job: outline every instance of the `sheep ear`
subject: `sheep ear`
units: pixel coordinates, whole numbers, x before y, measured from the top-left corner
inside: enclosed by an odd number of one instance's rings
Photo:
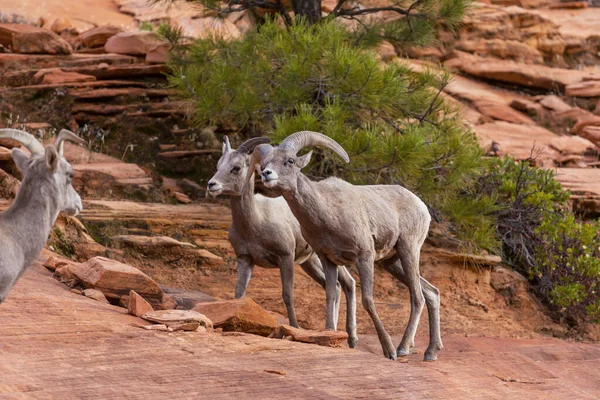
[[[45,149],[45,157],[46,165],[49,171],[53,173],[57,171],[58,165],[60,158],[59,154],[54,146],[47,146]]]
[[[17,167],[24,176],[27,171],[29,166],[29,157],[26,153],[21,150],[17,148],[14,148],[11,153],[13,160],[15,163]]]
[[[313,151],[311,149],[311,151],[306,154],[306,155],[298,157],[296,162],[297,166],[301,169],[307,166],[309,163],[311,159]]]

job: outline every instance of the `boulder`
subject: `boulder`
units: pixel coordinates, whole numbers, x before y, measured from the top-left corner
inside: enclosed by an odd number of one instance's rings
[[[598,149],[594,143],[589,140],[582,137],[576,136],[562,136],[551,139],[550,146],[557,150],[563,154],[582,154],[588,150],[588,149],[597,151]]]
[[[548,159],[553,160],[558,156],[558,152],[552,149],[550,145],[553,139],[559,136],[540,126],[516,124],[502,121],[496,121],[479,125],[474,127],[480,146],[485,149],[490,148],[491,143],[496,142],[499,146],[499,155],[503,155],[507,154],[519,160],[523,160],[527,159],[538,150],[542,151],[536,160],[541,163]]]
[[[160,64],[165,63],[169,60],[168,59],[172,45],[169,43],[163,43],[150,50],[146,54],[146,63]]]
[[[57,34],[59,34],[65,30],[69,30],[73,28],[73,25],[70,19],[66,16],[63,16],[56,19],[51,26],[51,31]]]
[[[168,327],[180,327],[185,324],[189,324],[188,329],[182,329],[185,330],[194,330],[201,326],[208,329],[213,329],[213,322],[206,316],[198,312],[190,310],[164,310],[162,311],[153,311],[145,313],[142,318],[148,321],[165,325]],[[191,329],[194,325],[195,327]]]
[[[572,107],[566,103],[559,97],[555,95],[549,95],[545,96],[538,101],[542,106],[553,111],[559,112],[564,112],[569,111]]]
[[[68,43],[52,31],[25,24],[8,24],[0,23],[0,44],[11,47],[13,52],[25,54],[59,54],[68,55],[72,53],[72,48]]]
[[[146,313],[154,311],[153,307],[141,296],[133,290],[131,290],[128,297],[128,303],[127,307],[129,314],[136,316],[141,317]]]
[[[600,126],[589,126],[584,128],[583,128],[579,134],[579,136],[580,136],[592,142],[598,146],[600,146]]]
[[[80,34],[76,40],[75,43],[77,47],[84,47],[92,49],[100,47],[104,47],[109,38],[123,32],[122,29],[111,25],[102,25],[104,26],[99,26],[86,31]]]
[[[95,77],[90,75],[86,75],[74,72],[65,72],[59,68],[54,68],[50,69],[43,69],[37,72],[33,77],[34,82],[38,84],[56,84],[76,82],[85,82],[96,81]]]
[[[95,257],[84,263],[71,266],[71,270],[73,274],[82,284],[86,288],[94,288],[102,291],[106,297],[114,303],[117,303],[122,296],[127,295],[133,290],[145,298],[154,308],[160,308],[162,303],[164,293],[158,284],[148,276],[136,268],[119,262],[102,257]]]
[[[221,328],[225,331],[236,331],[256,334],[264,336],[269,336],[277,327],[277,323],[274,317],[248,297],[241,299],[203,303],[199,303],[194,306],[193,310],[206,315],[213,323],[215,328]]]
[[[600,81],[596,80],[591,80],[577,83],[566,86],[565,91],[566,96],[578,97],[600,97]]]
[[[62,260],[57,257],[53,256],[51,256],[45,261],[44,265],[47,269],[51,271],[55,271],[56,269],[66,265],[70,263],[66,260]]]
[[[169,42],[155,32],[139,31],[137,32],[122,32],[110,37],[106,42],[105,47],[106,52],[113,53],[131,55],[145,55],[159,46]]]
[[[464,73],[481,78],[524,86],[542,89],[558,90],[563,91],[567,86],[582,82],[588,79],[600,79],[600,72],[554,68],[543,65],[538,65],[518,63],[511,60],[504,60],[478,57],[467,55],[463,55],[449,60],[444,64],[448,67],[457,69]]]
[[[515,99],[511,101],[510,106],[515,109],[520,111],[526,114],[526,115],[540,118],[544,116],[547,110],[540,104],[536,102],[530,100],[524,99]]]
[[[520,41],[514,40],[490,39],[478,39],[474,40],[464,40],[456,43],[456,48],[460,50],[478,55],[491,56],[503,59],[509,59],[513,60],[539,64],[543,64],[544,60],[542,54],[538,49]]]
[[[228,19],[224,19],[213,17],[207,17],[209,18],[189,19],[179,19],[175,21],[183,28],[184,36],[194,37],[204,39],[214,36],[227,40],[233,40],[241,37],[241,33],[237,26]]]
[[[109,303],[106,297],[102,291],[95,289],[87,289],[83,290],[83,295],[87,297],[103,303],[109,304]]]
[[[336,347],[348,339],[348,334],[343,331],[331,331],[333,330],[318,331],[308,330],[295,328],[287,325],[280,325],[272,335],[274,337],[289,337],[294,341],[315,344],[328,347]]]

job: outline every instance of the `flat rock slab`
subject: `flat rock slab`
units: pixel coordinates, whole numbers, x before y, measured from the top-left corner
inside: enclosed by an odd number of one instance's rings
[[[155,237],[132,235],[121,235],[110,238],[111,240],[129,245],[141,247],[153,247],[170,248],[174,247],[187,248],[192,248],[196,247],[193,244],[185,242],[181,242],[172,238],[164,236],[153,236]]]
[[[288,325],[280,325],[274,335],[277,336],[280,334],[284,336],[290,336],[292,340],[300,342],[315,344],[328,347],[336,347],[348,339],[348,334],[343,331],[330,331],[332,330],[319,331],[299,329]]]
[[[213,328],[213,323],[208,317],[198,312],[190,310],[163,310],[159,311],[151,311],[144,314],[142,318],[149,321],[168,326],[175,325],[180,325],[186,323],[196,323],[207,328]]]
[[[323,347],[288,341],[268,339],[253,335],[223,336],[217,333],[162,333],[138,328],[139,320],[126,314],[124,309],[95,302],[71,293],[37,262],[27,270],[0,308],[0,396],[10,398],[69,399],[73,398],[148,399],[174,399],[203,398],[209,392],[212,399],[253,398],[280,400],[288,397],[318,399],[457,399],[597,399],[599,377],[600,345],[556,340],[525,340],[444,336],[444,349],[436,363],[422,363],[422,354],[410,355],[401,362],[388,361],[381,356],[377,338],[371,335],[360,335],[359,348],[365,351]],[[415,351],[423,351],[427,345],[425,338],[417,337]],[[393,337],[394,344],[401,338]]]
[[[538,151],[542,151],[539,157],[540,161],[543,159],[554,159],[558,156],[558,152],[551,147],[551,142],[559,136],[548,130],[539,126],[522,125],[501,121],[490,122],[473,127],[480,145],[484,149],[489,149],[493,141],[499,144],[499,155],[507,154],[519,160],[527,159]]]

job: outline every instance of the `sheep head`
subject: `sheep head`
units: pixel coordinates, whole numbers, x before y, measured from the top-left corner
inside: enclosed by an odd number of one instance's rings
[[[59,212],[64,212],[70,215],[76,215],[83,209],[81,199],[72,186],[72,181],[74,174],[72,166],[67,162],[63,155],[64,141],[70,141],[78,143],[86,142],[70,131],[63,129],[59,134],[54,145],[43,146],[34,136],[24,131],[13,129],[0,129],[0,138],[9,138],[17,141],[25,146],[30,151],[31,156],[18,148],[12,149],[12,157],[16,165],[23,175],[23,181],[19,191],[25,196],[31,196],[38,195],[36,189],[42,191],[42,195],[56,205]]]
[[[242,143],[237,150],[232,150],[228,137],[224,136],[223,153],[217,164],[217,171],[213,177],[209,180],[207,193],[214,197],[220,194],[240,195],[243,193],[244,185],[252,176],[254,171],[249,168],[249,155],[257,146],[270,142],[270,139],[262,137],[251,138]]]
[[[256,147],[250,162],[251,166],[261,167],[261,178],[265,186],[281,194],[285,192],[295,191],[298,177],[301,173],[302,168],[308,165],[312,155],[312,151],[302,156],[298,156],[298,152],[305,147],[310,147],[314,146],[325,147],[333,151],[347,163],[350,161],[347,153],[337,142],[325,135],[316,132],[306,131],[302,131],[293,134],[284,139],[279,146],[274,147],[263,145]]]

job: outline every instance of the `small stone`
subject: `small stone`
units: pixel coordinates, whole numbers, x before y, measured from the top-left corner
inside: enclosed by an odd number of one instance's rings
[[[109,303],[102,291],[95,289],[86,289],[83,291],[83,295],[87,297],[103,303],[109,304]]]
[[[155,311],[149,312],[143,315],[142,318],[151,322],[163,324],[167,326],[180,325],[190,323],[197,323],[207,328],[213,328],[213,323],[209,318],[198,312],[191,310],[161,310],[159,311]]]
[[[136,316],[141,317],[146,313],[154,311],[153,307],[141,296],[135,292],[136,291],[131,290],[128,297],[128,310],[129,314]]]
[[[59,34],[64,31],[73,28],[73,26],[71,21],[67,16],[63,16],[58,18],[57,18],[52,25],[50,29],[55,33]]]
[[[146,62],[153,64],[162,64],[167,62],[169,57],[170,51],[173,46],[169,43],[163,43],[150,50],[146,54]]]
[[[177,201],[184,204],[188,204],[192,202],[192,200],[186,195],[180,192],[174,192],[174,196]]]
[[[68,264],[66,261],[58,259],[57,257],[52,256],[48,258],[44,264],[45,267],[51,271],[55,271],[58,268]]]
[[[143,327],[144,329],[149,330],[164,331],[168,331],[168,327],[166,325],[160,324],[157,324],[153,325],[148,325]]]
[[[75,43],[78,47],[83,46],[91,49],[94,48],[103,47],[106,43],[110,37],[114,36],[122,32],[122,29],[111,25],[104,25],[97,27],[93,28],[80,34]]]
[[[74,289],[74,288],[69,291],[71,292],[78,295],[82,295],[82,291],[78,289]]]
[[[348,334],[343,331],[334,331],[330,330],[320,331],[307,330],[295,328],[287,325],[280,325],[278,328],[285,337],[291,336],[292,340],[306,343],[310,343],[328,347],[336,347],[348,339]]]

